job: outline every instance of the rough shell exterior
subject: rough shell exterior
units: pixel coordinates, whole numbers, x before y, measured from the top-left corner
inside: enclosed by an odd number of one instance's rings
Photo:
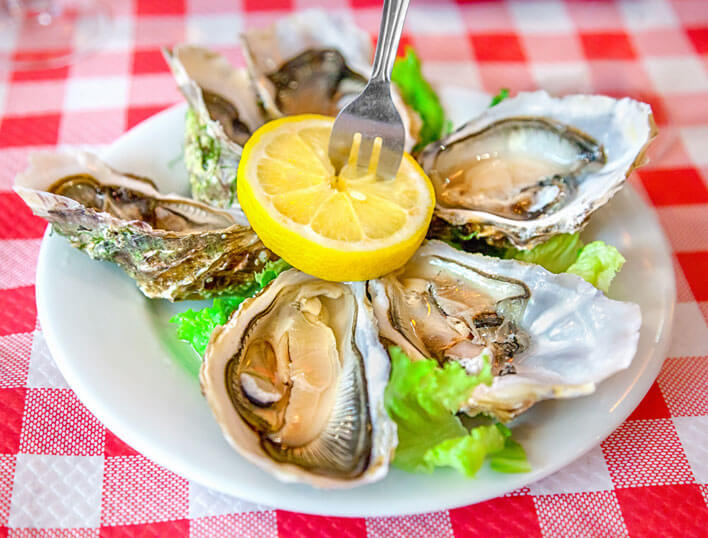
[[[506,260],[459,251],[439,241],[430,241],[425,243],[408,263],[418,263],[424,256],[433,256],[495,276],[521,281],[530,289],[530,296],[520,320],[520,326],[530,337],[530,347],[512,360],[517,373],[495,377],[492,386],[478,385],[464,409],[473,415],[479,412],[489,413],[504,421],[512,419],[540,400],[580,396],[594,392],[596,384],[629,366],[636,352],[641,324],[641,314],[638,305],[609,299],[600,291],[576,275],[551,273],[540,266],[512,260]],[[406,349],[406,342],[396,330],[389,315],[389,302],[383,283],[385,276],[368,284],[382,337]],[[411,357],[417,357],[416,351],[409,351]]]
[[[227,392],[224,373],[227,363],[234,355],[252,319],[271,307],[282,289],[291,286],[298,286],[308,282],[324,282],[292,268],[281,274],[256,296],[243,302],[226,325],[216,329],[211,338],[200,374],[202,390],[223,433],[230,445],[245,458],[282,481],[307,483],[318,488],[335,489],[349,488],[380,480],[386,475],[397,443],[396,425],[389,417],[384,406],[384,390],[388,381],[390,366],[388,357],[379,340],[374,316],[367,298],[365,284],[360,282],[347,283],[356,300],[358,311],[353,343],[360,350],[365,372],[372,439],[369,463],[364,473],[355,479],[344,480],[312,473],[294,464],[277,462],[266,455],[259,442],[259,437],[235,410]]]
[[[30,158],[30,168],[16,178],[15,189],[36,215],[46,219],[58,233],[66,237],[74,247],[84,251],[92,258],[114,262],[135,280],[141,290],[147,297],[174,300],[206,298],[231,293],[252,280],[254,272],[262,269],[265,262],[274,257],[263,245],[250,227],[239,223],[233,215],[181,197],[161,194],[145,180],[140,180],[115,172],[93,155],[81,152],[70,154],[35,153]],[[187,205],[192,208],[195,220],[205,213],[220,215],[220,221],[231,223],[208,231],[172,231],[154,228],[141,220],[124,220],[108,213],[89,208],[70,198],[47,192],[48,188],[61,178],[87,173],[104,185],[122,186],[150,198]]]
[[[632,171],[644,162],[646,149],[657,132],[649,105],[628,98],[618,99],[595,95],[572,95],[560,98],[553,97],[543,91],[518,94],[515,98],[505,100],[473,119],[445,138],[428,146],[418,159],[427,173],[431,172],[436,154],[442,149],[502,119],[516,117],[539,117],[552,119],[575,128],[591,136],[603,146],[607,157],[606,165],[583,179],[573,199],[556,211],[530,220],[514,220],[483,211],[446,207],[438,201],[434,215],[453,226],[464,227],[464,234],[475,232],[492,244],[510,244],[519,249],[529,249],[557,234],[577,232],[582,229],[593,212],[609,201]]]
[[[164,49],[163,53],[176,81],[190,108],[185,131],[185,163],[189,171],[193,198],[220,207],[229,207],[237,205],[235,191],[237,169],[243,147],[229,138],[220,122],[211,118],[204,97],[204,89],[226,99],[238,110],[239,118],[251,131],[255,131],[264,121],[257,103],[257,98],[245,69],[236,69],[220,54],[201,47],[182,44],[171,50]]]

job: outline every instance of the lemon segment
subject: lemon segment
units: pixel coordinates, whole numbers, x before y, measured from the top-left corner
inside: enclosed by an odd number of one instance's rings
[[[264,244],[296,268],[323,279],[340,281],[372,279],[401,267],[413,254],[425,237],[434,207],[434,192],[431,183],[411,156],[405,153],[397,177],[389,180],[378,179],[372,174],[360,175],[347,166],[337,175],[328,158],[328,145],[333,119],[315,115],[301,115],[283,118],[267,123],[257,130],[245,145],[238,170],[237,193],[241,207]]]

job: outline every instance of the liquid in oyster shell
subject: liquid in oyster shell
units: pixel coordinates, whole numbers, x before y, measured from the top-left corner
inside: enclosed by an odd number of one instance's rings
[[[200,376],[204,394],[226,438],[240,454],[283,481],[298,481],[324,488],[346,488],[380,479],[385,475],[396,444],[395,425],[384,410],[383,397],[389,374],[389,360],[380,342],[363,283],[325,282],[293,269],[282,273],[259,295],[244,302],[226,325],[216,330],[208,346]]]
[[[462,364],[469,373],[476,374],[482,369],[486,357],[491,357],[494,379],[491,385],[478,385],[460,409],[472,415],[482,412],[506,422],[521,414],[538,401],[551,398],[568,398],[592,393],[599,382],[629,365],[636,351],[641,317],[638,305],[610,300],[597,289],[575,275],[550,273],[540,266],[463,252],[437,241],[427,241],[401,270],[367,282],[382,341],[400,346],[414,361],[431,357],[441,362],[453,360]]]
[[[609,201],[632,171],[644,162],[646,149],[656,133],[650,106],[628,98],[618,99],[596,95],[573,95],[557,98],[540,91],[520,94],[484,111],[451,134],[425,148],[419,160],[434,185],[437,200],[430,237],[437,238],[474,234],[492,245],[522,249],[530,249],[558,234],[576,232],[582,229],[593,212]]]

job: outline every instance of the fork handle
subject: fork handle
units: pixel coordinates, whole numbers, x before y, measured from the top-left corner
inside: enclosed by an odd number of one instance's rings
[[[409,0],[384,0],[383,7],[383,11],[375,54],[371,80],[374,81],[390,82],[392,70],[402,31],[409,2]]]

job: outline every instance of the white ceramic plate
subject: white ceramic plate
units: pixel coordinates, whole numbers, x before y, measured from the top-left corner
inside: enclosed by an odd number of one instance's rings
[[[609,435],[636,408],[658,373],[667,347],[674,304],[674,279],[669,250],[654,214],[629,187],[593,217],[584,238],[603,239],[618,247],[628,262],[612,287],[612,297],[636,302],[641,306],[643,321],[638,351],[630,368],[601,384],[596,393],[585,398],[541,403],[520,418],[514,433],[527,450],[533,470],[527,474],[503,475],[483,469],[475,480],[465,479],[451,470],[439,470],[431,475],[415,475],[392,469],[384,481],[347,491],[319,491],[306,486],[282,484],[237,455],[226,443],[201,394],[196,376],[199,363],[192,349],[177,340],[169,317],[196,304],[147,300],[123,272],[109,263],[93,261],[57,235],[46,234],[40,253],[37,278],[37,299],[40,322],[55,361],[82,402],[113,432],[148,457],[187,478],[241,498],[288,510],[329,515],[368,516],[416,513],[461,506],[491,498],[547,476],[582,455]],[[187,192],[187,177],[180,158],[185,107],[179,105],[153,117],[117,140],[103,156],[113,167],[153,178],[162,191]],[[489,96],[450,88],[442,93],[452,117],[463,120],[488,104]]]

